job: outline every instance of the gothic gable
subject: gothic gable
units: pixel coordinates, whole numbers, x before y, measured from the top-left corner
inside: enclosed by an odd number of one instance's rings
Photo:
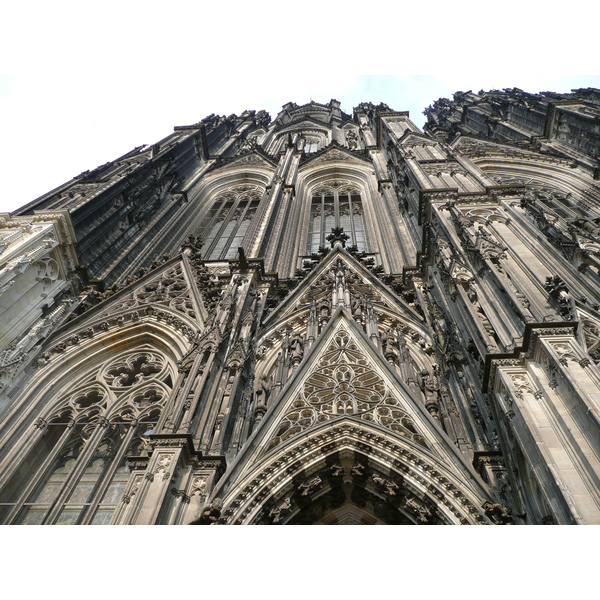
[[[335,283],[336,271],[343,270],[349,296],[347,302],[353,313],[362,319],[364,310],[362,304],[367,298],[376,306],[391,314],[402,315],[403,320],[419,328],[422,320],[418,313],[402,299],[389,290],[376,276],[345,250],[338,246],[325,256],[322,260],[275,310],[269,315],[265,322],[268,327],[275,323],[281,322],[303,310],[307,311],[313,304],[319,312],[325,309],[325,301],[330,302]]]
[[[345,416],[356,416],[364,420],[376,423],[416,442],[424,447],[428,447],[420,427],[416,427],[409,414],[411,410],[406,407],[407,398],[396,398],[375,362],[369,360],[369,354],[355,324],[348,321],[341,315],[337,317],[340,322],[330,326],[335,332],[323,333],[324,341],[307,359],[313,368],[285,401],[279,401],[280,408],[276,427],[267,434],[268,442],[261,444],[264,454],[317,423]]]
[[[439,141],[438,143],[437,140],[433,140],[429,137],[425,135],[409,130],[407,130],[404,134],[399,141],[403,146],[414,144],[433,146],[439,145]]]
[[[58,329],[45,343],[46,350],[39,360],[39,364],[46,364],[64,352],[85,343],[98,335],[119,330],[124,331],[130,328],[137,331],[141,323],[151,321],[161,328],[166,328],[185,340],[183,347],[191,342],[203,328],[208,316],[202,297],[193,283],[194,279],[193,272],[186,258],[180,256],[165,263],[122,289],[115,285],[102,294],[91,292],[87,305],[83,305],[84,312]]]
[[[276,168],[276,163],[272,161],[268,155],[262,151],[258,147],[250,151],[245,152],[234,157],[220,159],[206,172],[215,173],[224,170],[228,171],[233,168],[240,167],[248,167],[263,168],[272,171]]]
[[[207,312],[202,300],[196,289],[193,272],[187,260],[182,259],[171,261],[160,267],[128,286],[120,292],[103,303],[105,307],[99,312],[103,316],[113,315],[122,311],[151,307],[155,310],[166,310],[194,324],[202,326],[207,317]]]
[[[235,482],[248,482],[250,492],[243,497],[249,500],[258,488],[257,484],[265,474],[278,470],[288,455],[307,458],[322,441],[330,438],[340,440],[351,432],[359,433],[369,443],[375,440],[384,445],[402,448],[400,452],[423,464],[423,471],[444,477],[447,488],[459,494],[474,494],[476,506],[487,498],[474,472],[423,407],[382,358],[379,350],[367,338],[344,308],[339,307],[320,339],[310,350],[288,383],[282,390],[220,482],[218,492],[228,499],[229,507],[226,512],[236,519],[245,518],[234,508],[238,505],[240,488],[230,486]],[[367,487],[389,499],[411,494],[409,482],[411,468],[405,468],[406,478],[391,476],[392,465],[384,466],[386,459],[381,453],[377,467],[369,461],[369,482],[362,482],[366,465],[365,457],[359,458],[360,442],[353,450],[345,449],[338,456],[352,457],[347,476],[355,485]],[[345,471],[343,459],[341,465],[332,464],[312,475],[308,467],[283,489],[295,504],[301,503],[304,496],[317,497],[325,483],[323,477],[335,477]],[[279,519],[279,506],[291,508],[292,502],[276,492],[277,503],[267,502],[262,514]],[[431,492],[442,500],[444,493],[433,491],[435,483],[421,499],[413,498],[407,503],[418,511],[431,502],[426,498]],[[331,451],[335,445],[327,444],[320,452]],[[304,446],[301,453],[292,449],[299,445]],[[433,517],[433,510],[424,522]]]
[[[332,161],[348,161],[362,164],[367,163],[372,166],[372,162],[369,156],[358,153],[361,151],[352,151],[342,146],[334,140],[327,146],[321,150],[307,157],[302,164],[302,168],[318,163]]]
[[[367,423],[408,445],[412,450],[425,451],[448,464],[464,465],[454,447],[431,418],[423,403],[398,377],[383,358],[381,350],[370,340],[344,308],[340,306],[318,340],[305,355],[291,378],[276,398],[269,398],[270,408],[249,440],[246,449],[239,456],[245,465],[244,470],[256,461],[276,453],[291,440],[326,422],[349,419]]]

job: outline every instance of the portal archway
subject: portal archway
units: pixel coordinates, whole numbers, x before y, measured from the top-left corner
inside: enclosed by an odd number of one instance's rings
[[[473,478],[469,480],[444,465],[430,452],[410,440],[400,440],[367,423],[344,417],[314,428],[305,438],[291,440],[246,473],[233,488],[228,489],[228,480],[234,481],[240,470],[234,467],[224,478],[211,496],[223,498],[222,522],[236,524],[490,524],[481,507],[489,499],[483,488]]]

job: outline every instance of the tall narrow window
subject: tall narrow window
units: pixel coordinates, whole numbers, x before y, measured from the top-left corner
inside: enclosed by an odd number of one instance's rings
[[[258,208],[264,190],[257,185],[242,185],[231,188],[217,197],[201,225],[198,233],[204,242],[204,255],[207,260],[230,259],[235,258],[246,234],[253,216]]]
[[[150,350],[140,350],[127,353],[112,359],[96,372],[84,374],[82,387],[66,396],[47,418],[40,418],[33,429],[35,441],[0,492],[0,524],[98,524],[109,523],[116,508],[121,501],[129,478],[127,455],[140,455],[148,445],[148,435],[153,432],[170,391],[174,374],[172,366],[159,354]]]
[[[307,249],[308,254],[317,252],[319,247],[326,245],[326,237],[334,227],[343,227],[344,231],[350,238],[347,243],[349,246],[356,245],[360,251],[367,251],[361,193],[356,186],[347,181],[335,180],[320,186],[312,192]]]

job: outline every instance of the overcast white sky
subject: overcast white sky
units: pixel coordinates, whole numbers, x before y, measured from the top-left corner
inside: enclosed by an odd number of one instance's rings
[[[409,110],[414,123],[423,126],[423,109],[438,98],[459,91],[519,86],[527,91],[568,91],[574,87],[600,86],[600,76],[584,75],[594,69],[596,53],[585,50],[594,38],[592,22],[577,20],[577,43],[582,55],[573,61],[573,47],[564,53],[571,17],[549,18],[515,0],[507,1],[491,15],[482,14],[481,5],[473,0],[457,13],[457,5],[431,0],[425,8],[405,7],[398,3],[372,2],[367,5],[331,5],[312,0],[296,5],[269,1],[211,4],[181,0],[165,3],[131,0],[90,3],[59,0],[51,3],[28,1],[7,9],[0,45],[0,124],[1,211],[12,211],[82,172],[119,157],[136,146],[153,143],[169,134],[174,126],[194,123],[211,113],[226,114],[251,109],[269,111],[274,118],[284,102],[326,102],[335,97],[349,114],[360,101],[386,102],[395,110]],[[548,51],[556,62],[540,60]]]

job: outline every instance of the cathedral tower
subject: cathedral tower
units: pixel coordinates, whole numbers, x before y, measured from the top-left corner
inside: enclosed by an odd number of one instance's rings
[[[337,102],[284,105],[274,120],[264,111],[209,117],[78,177],[11,214],[0,214],[0,523],[32,524],[600,524],[600,189],[599,178],[600,90],[588,89],[565,94],[526,94],[518,90],[459,93],[428,108],[423,132],[402,112],[364,102],[347,115]]]

